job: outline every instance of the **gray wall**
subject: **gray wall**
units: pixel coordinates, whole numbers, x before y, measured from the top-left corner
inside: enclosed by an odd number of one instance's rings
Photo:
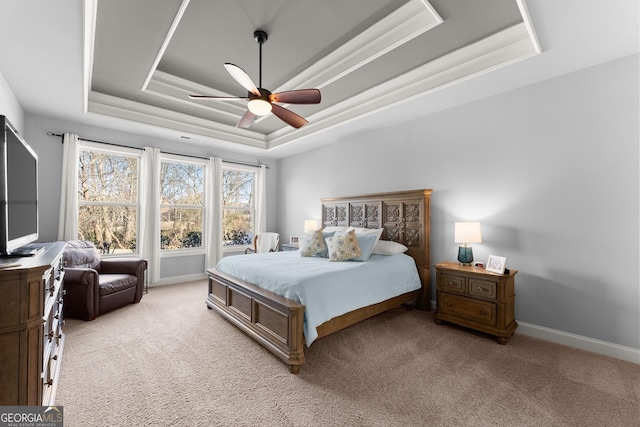
[[[39,155],[39,190],[41,211],[40,212],[40,241],[56,240],[59,212],[62,156],[63,146],[60,138],[47,135],[47,132],[62,133],[74,133],[83,138],[137,147],[153,146],[168,152],[206,157],[218,156],[226,160],[231,160],[258,163],[259,159],[177,142],[115,131],[77,123],[73,123],[35,115],[27,114],[24,135],[25,139]],[[168,283],[193,278],[204,273],[204,255],[176,256],[161,258],[160,274],[161,282]],[[274,231],[276,226],[276,194],[277,162],[261,159],[261,163],[268,164],[267,177],[267,226]]]
[[[320,198],[432,187],[432,263],[457,259],[457,246],[453,240],[454,221],[479,220],[482,226],[483,242],[473,247],[476,260],[485,261],[490,254],[507,256],[507,268],[516,269],[516,320],[538,326],[633,348],[640,349],[639,240],[639,159],[638,55],[635,55],[387,128],[372,129],[346,139],[328,140],[325,147],[279,161],[279,229],[286,235],[300,235],[304,218],[320,218]]]

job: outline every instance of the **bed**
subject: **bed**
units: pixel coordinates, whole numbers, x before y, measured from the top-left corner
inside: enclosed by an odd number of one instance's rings
[[[220,314],[285,362],[293,374],[298,373],[305,361],[304,348],[315,340],[405,303],[413,305],[420,309],[429,310],[430,282],[429,238],[430,190],[413,190],[360,196],[321,199],[323,227],[354,227],[362,229],[383,229],[380,239],[404,244],[408,249],[402,256],[373,255],[365,262],[328,262],[326,258],[314,257],[304,258],[294,251],[266,254],[256,254],[224,258],[216,267],[207,269],[208,285],[207,307]],[[323,275],[326,283],[335,283],[334,293],[329,286],[325,286],[334,299],[341,280],[367,287],[374,284],[373,276],[381,276],[381,271],[391,268],[391,262],[398,270],[390,275],[406,275],[408,282],[418,282],[409,288],[390,286],[379,295],[370,288],[356,289],[349,293],[341,292],[337,300],[330,300],[329,309],[307,306],[300,301],[316,301],[326,298],[318,294],[307,295],[302,287],[317,279],[311,272],[316,271]],[[370,298],[356,304],[352,298],[356,293]],[[299,271],[294,270],[296,263],[302,263]],[[410,277],[417,272],[417,281]],[[231,263],[227,258],[235,258]],[[389,283],[397,281],[388,279]]]

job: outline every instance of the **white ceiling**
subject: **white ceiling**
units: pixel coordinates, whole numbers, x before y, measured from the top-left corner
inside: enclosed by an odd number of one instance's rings
[[[26,112],[118,130],[229,150],[262,158],[282,158],[367,129],[389,125],[638,52],[638,0],[482,0],[248,0],[226,1],[196,0],[28,0],[4,0],[0,22],[0,71]],[[253,38],[255,28],[267,31],[270,37],[263,47],[263,86],[274,92],[315,86],[323,92],[321,104],[286,106],[311,122],[301,129],[293,129],[271,115],[244,130],[234,126],[246,109],[246,102],[190,101],[188,93],[243,96],[247,93],[223,68],[225,62],[237,63],[258,84],[258,45]]]

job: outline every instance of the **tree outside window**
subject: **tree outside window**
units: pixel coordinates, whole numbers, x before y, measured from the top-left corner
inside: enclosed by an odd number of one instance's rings
[[[255,210],[254,206],[256,173],[252,170],[237,168],[224,168],[223,172],[222,195],[223,246],[230,246],[247,245],[252,243],[254,232],[254,218]]]
[[[203,243],[204,181],[205,166],[201,164],[169,160],[161,162],[160,181],[160,209],[161,249],[166,250],[201,248]]]
[[[137,252],[138,230],[140,208],[139,203],[139,163],[140,157],[132,154],[107,150],[100,150],[83,147],[79,151],[78,178],[78,234],[80,239],[92,241],[103,253],[128,253]]]

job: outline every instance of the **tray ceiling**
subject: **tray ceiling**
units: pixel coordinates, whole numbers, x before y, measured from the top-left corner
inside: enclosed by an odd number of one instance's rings
[[[212,1],[208,0],[164,0],[161,8],[155,0],[85,2],[85,47],[86,111],[175,130],[189,136],[212,138],[269,151],[309,135],[529,57],[540,52],[522,4],[516,1],[494,0],[473,1],[461,0],[271,0]],[[317,87],[322,93],[321,104],[285,106],[310,121],[300,129],[291,128],[271,114],[260,118],[247,130],[234,127],[246,110],[246,101],[199,101],[189,99],[188,95],[246,96],[246,91],[226,71],[223,64],[229,62],[241,66],[258,86],[259,48],[252,35],[257,28],[265,31],[270,35],[263,47],[262,86],[273,92]]]

